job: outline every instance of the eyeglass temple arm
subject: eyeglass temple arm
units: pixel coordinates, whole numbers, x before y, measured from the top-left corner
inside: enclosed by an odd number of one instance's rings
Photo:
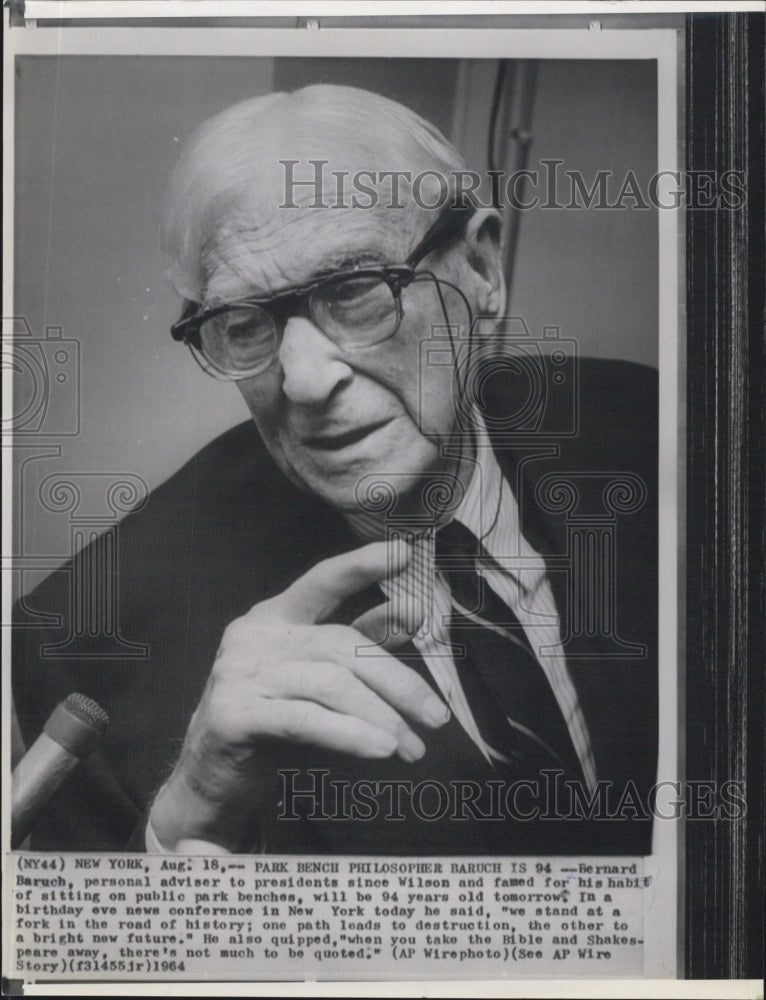
[[[447,238],[461,234],[470,218],[478,208],[473,200],[466,195],[459,201],[454,202],[440,215],[426,232],[422,240],[405,261],[407,265],[414,267],[434,250],[436,246]]]

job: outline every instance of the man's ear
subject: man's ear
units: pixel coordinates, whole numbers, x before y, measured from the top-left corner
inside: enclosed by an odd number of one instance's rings
[[[468,223],[465,234],[468,262],[478,277],[478,297],[477,306],[479,315],[498,317],[504,314],[506,302],[506,284],[503,272],[501,240],[501,217],[495,209],[487,208],[479,208],[472,216]]]

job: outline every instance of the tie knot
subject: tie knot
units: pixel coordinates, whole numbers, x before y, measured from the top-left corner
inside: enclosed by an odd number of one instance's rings
[[[456,557],[468,557],[475,560],[483,555],[485,551],[478,539],[468,528],[458,521],[453,519],[450,523],[439,529],[436,534],[435,543],[435,553],[437,563]]]

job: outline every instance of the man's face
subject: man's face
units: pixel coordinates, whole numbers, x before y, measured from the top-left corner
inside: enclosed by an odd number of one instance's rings
[[[455,428],[451,364],[423,364],[421,344],[433,337],[436,326],[442,349],[450,343],[444,337],[445,317],[433,281],[417,281],[402,293],[403,319],[396,334],[382,343],[352,351],[335,345],[308,317],[294,316],[287,321],[275,363],[263,374],[238,383],[264,441],[277,464],[294,483],[341,509],[354,510],[372,475],[390,484],[399,498],[416,507],[424,478],[455,464],[441,455]],[[246,239],[233,262],[212,275],[207,294],[225,302],[255,295],[264,296],[310,279],[318,272],[347,260],[402,264],[424,228],[433,221],[433,212],[419,222],[404,217],[407,210],[389,208],[377,210],[303,210],[299,217],[285,212],[284,225],[259,240],[257,252]],[[466,331],[469,313],[457,294],[443,287],[450,323]],[[456,281],[455,250],[443,260],[427,260],[421,267],[433,266],[440,276]]]

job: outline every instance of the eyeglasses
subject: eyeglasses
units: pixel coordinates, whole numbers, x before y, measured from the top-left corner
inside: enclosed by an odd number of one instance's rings
[[[172,338],[187,343],[200,366],[214,377],[236,381],[254,377],[266,371],[276,358],[282,333],[289,317],[306,316],[335,344],[350,352],[382,343],[397,333],[403,318],[402,291],[415,282],[426,279],[435,281],[442,308],[446,312],[438,278],[430,272],[416,272],[416,266],[438,246],[461,235],[475,207],[468,201],[452,204],[440,215],[402,265],[364,266],[337,271],[264,298],[253,298],[203,309],[198,303],[189,302],[180,320],[171,327]]]

